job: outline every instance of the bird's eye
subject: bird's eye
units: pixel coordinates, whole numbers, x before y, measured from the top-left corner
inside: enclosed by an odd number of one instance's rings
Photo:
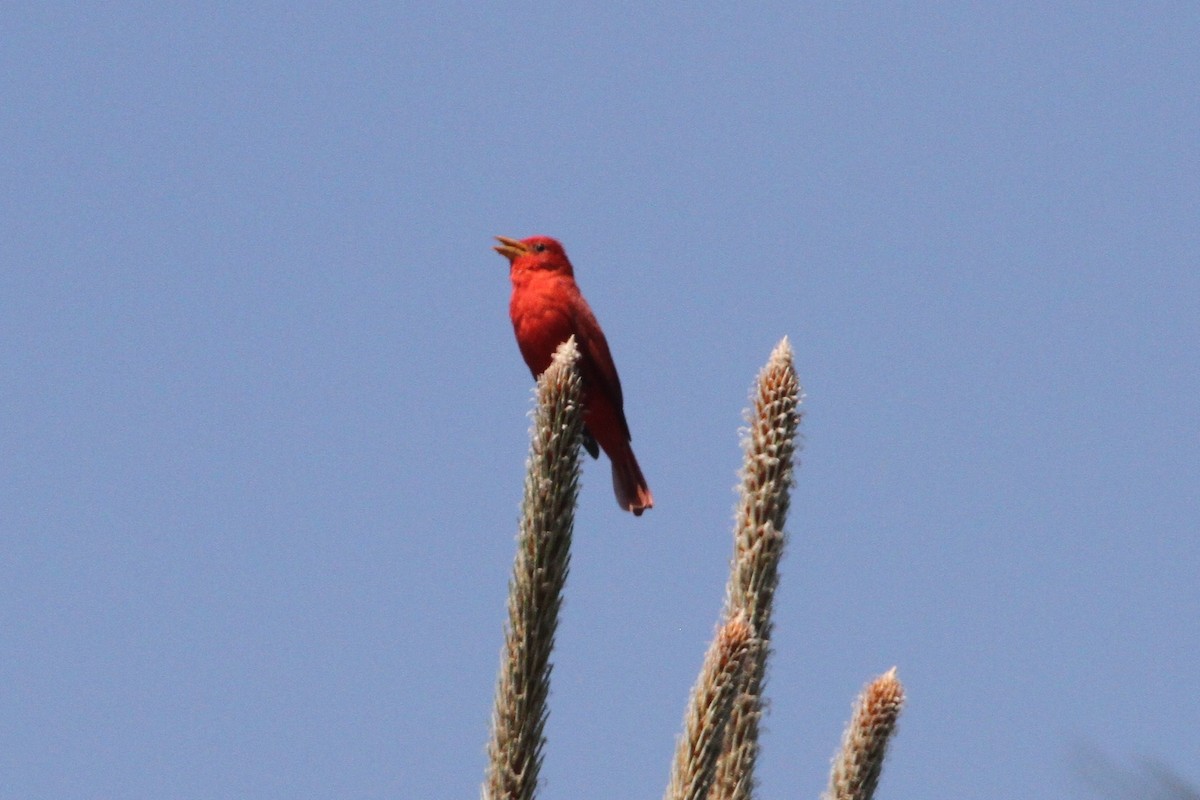
[[[543,243],[536,243],[533,248],[534,251],[540,253],[546,251],[546,245]]]

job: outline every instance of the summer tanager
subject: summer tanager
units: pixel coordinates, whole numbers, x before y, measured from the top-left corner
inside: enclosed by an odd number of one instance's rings
[[[618,505],[638,516],[653,505],[653,498],[630,445],[631,436],[624,412],[620,381],[603,332],[575,282],[572,266],[561,244],[553,238],[538,236],[517,240],[501,236],[494,249],[509,260],[513,290],[510,302],[510,314],[520,351],[535,378],[548,368],[557,347],[574,334],[580,353],[579,365],[584,398],[584,446],[595,459],[599,454],[598,445],[611,459],[613,485]]]

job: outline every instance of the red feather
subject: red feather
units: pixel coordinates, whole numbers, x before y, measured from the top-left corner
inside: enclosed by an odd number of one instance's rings
[[[510,302],[510,314],[520,351],[535,378],[548,368],[556,348],[574,334],[580,350],[579,368],[584,391],[584,421],[588,433],[611,459],[614,490],[618,504],[636,515],[653,506],[653,498],[630,445],[631,436],[623,408],[623,396],[618,374],[603,332],[575,282],[572,267],[560,242],[548,237],[536,236],[519,241],[498,236],[502,244],[494,248],[510,260],[510,274],[513,290]]]

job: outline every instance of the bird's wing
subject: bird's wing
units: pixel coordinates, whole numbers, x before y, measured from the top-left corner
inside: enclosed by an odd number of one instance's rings
[[[598,442],[589,430],[585,426],[583,430],[582,439],[582,445],[586,452],[594,459],[598,459],[600,452]]]
[[[585,386],[595,387],[608,398],[617,412],[626,440],[631,441],[631,435],[623,410],[623,396],[618,374],[603,332],[587,304],[581,299],[574,310],[576,319],[575,331],[578,338],[582,356],[580,368],[583,374]]]

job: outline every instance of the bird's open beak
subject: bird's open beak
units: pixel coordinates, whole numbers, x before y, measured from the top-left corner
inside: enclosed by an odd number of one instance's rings
[[[521,255],[525,254],[528,250],[527,246],[518,240],[503,236],[494,237],[502,244],[493,247],[493,249],[505,257],[511,262]]]

